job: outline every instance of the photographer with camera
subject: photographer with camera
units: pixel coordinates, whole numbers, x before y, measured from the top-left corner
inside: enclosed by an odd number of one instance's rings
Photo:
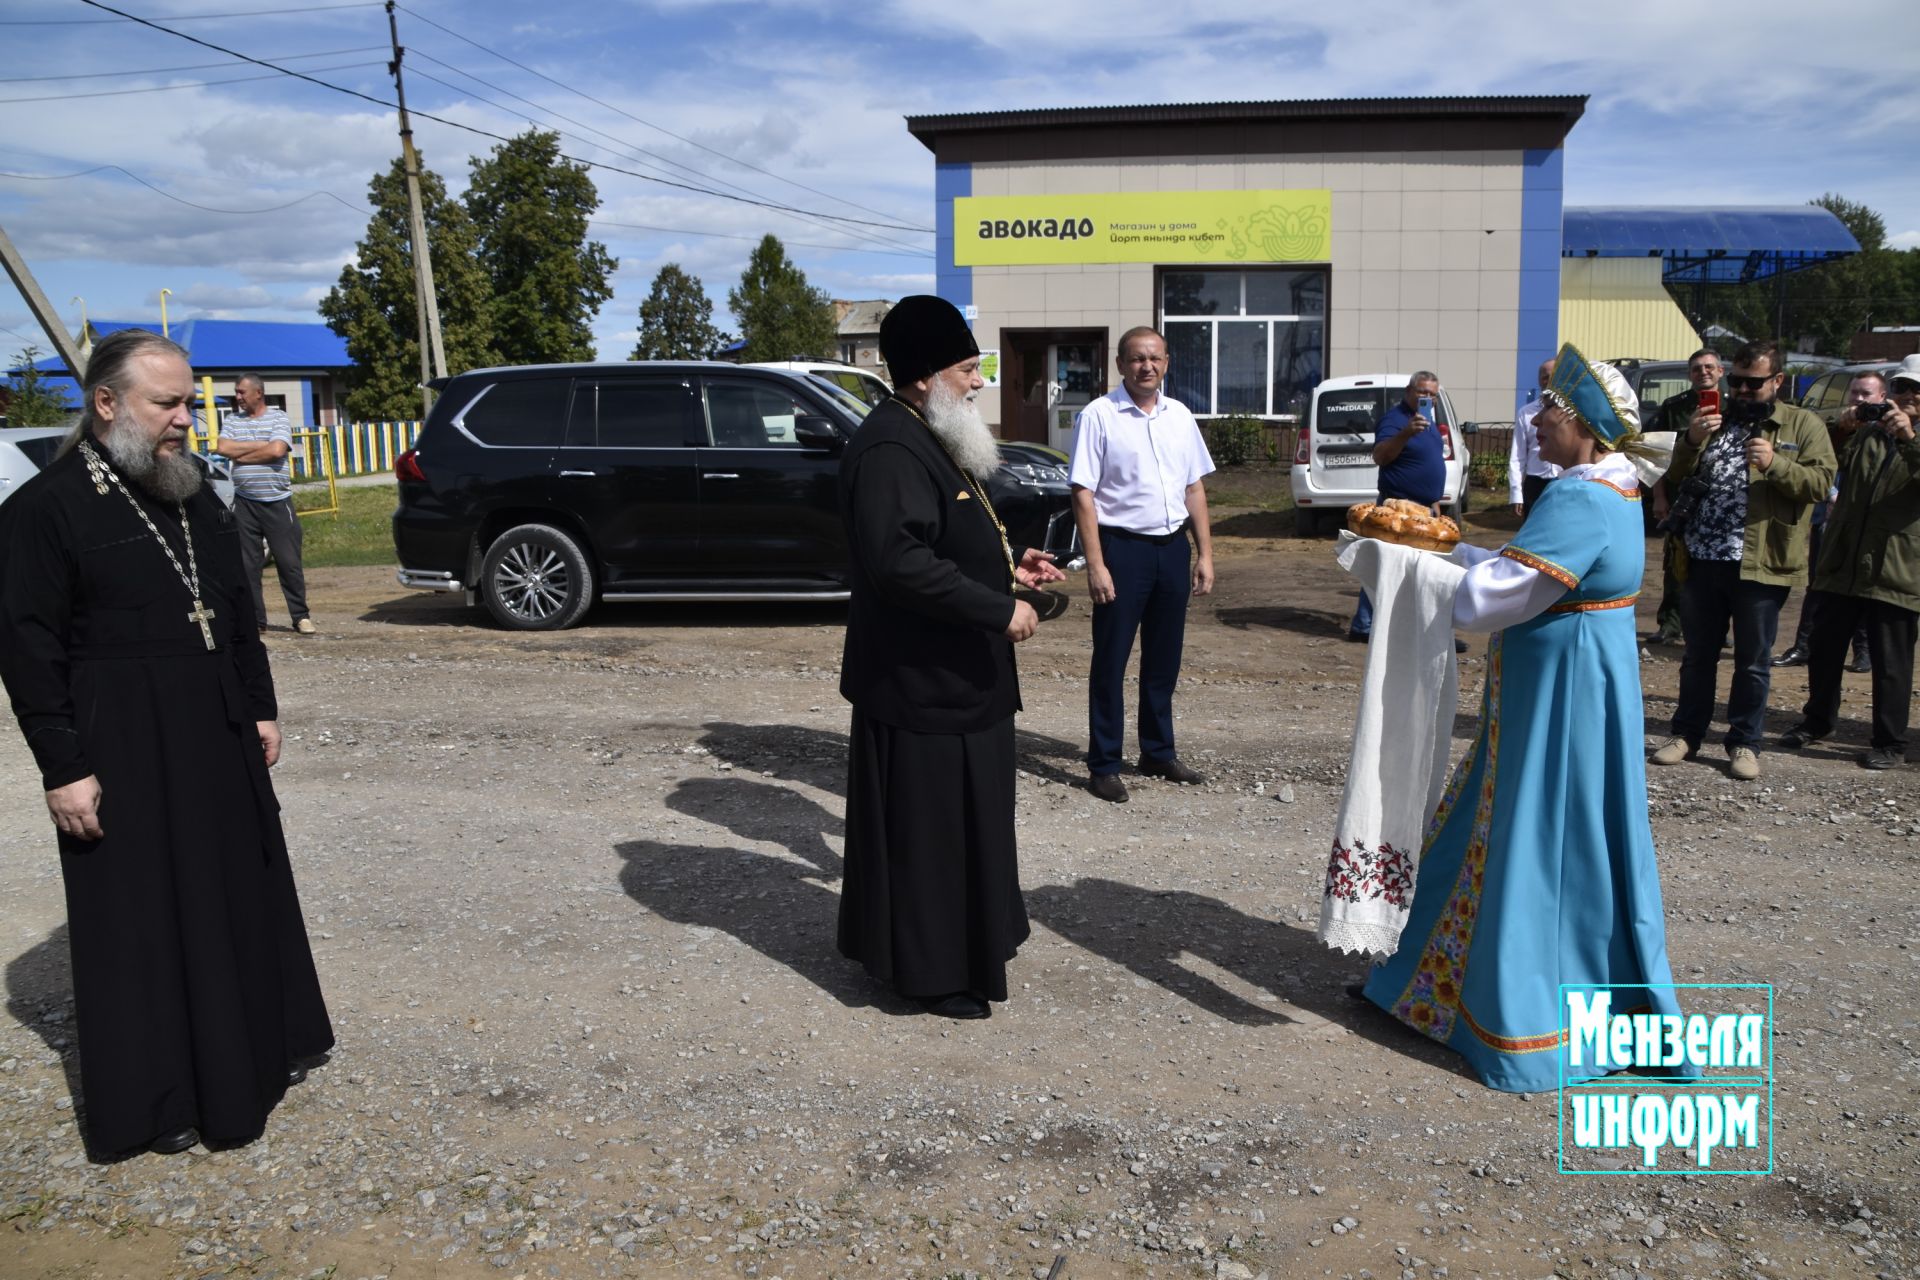
[[[1905,762],[1920,595],[1920,442],[1916,441],[1915,423],[1920,417],[1920,355],[1911,355],[1890,378],[1891,402],[1854,403],[1841,417],[1839,427],[1853,432],[1840,453],[1840,490],[1831,510],[1814,580],[1821,596],[1809,646],[1809,696],[1800,722],[1780,738],[1782,748],[1796,750],[1831,733],[1840,710],[1843,660],[1850,634],[1864,621],[1872,656],[1872,724],[1869,750],[1858,759],[1863,767],[1882,771]],[[1857,389],[1872,375],[1863,375],[1852,384]]]
[[[1867,371],[1850,380],[1846,410],[1830,427],[1830,438],[1839,457],[1844,455],[1847,442],[1863,421],[1877,420],[1887,398],[1887,379],[1878,372]],[[1822,604],[1822,592],[1811,586],[1803,598],[1793,645],[1773,660],[1776,667],[1803,666],[1808,662],[1811,636]],[[1827,499],[1815,506],[1809,544],[1809,562],[1817,571],[1821,559],[1823,531],[1831,503],[1844,481],[1844,469],[1838,471]],[[1862,619],[1852,637],[1852,658],[1845,670],[1863,675],[1872,669],[1865,623]]]
[[[1712,718],[1721,642],[1731,621],[1734,640],[1734,665],[1725,742],[1732,777],[1748,782],[1760,776],[1757,748],[1763,737],[1778,612],[1791,587],[1807,582],[1809,526],[1813,506],[1827,495],[1836,462],[1826,427],[1816,415],[1777,399],[1783,378],[1781,353],[1774,343],[1749,342],[1734,354],[1724,414],[1707,403],[1697,408],[1677,441],[1664,483],[1673,503],[1663,527],[1682,536],[1689,561],[1680,599],[1684,645],[1677,702],[1669,736],[1650,757],[1654,765],[1676,765],[1696,755]]]

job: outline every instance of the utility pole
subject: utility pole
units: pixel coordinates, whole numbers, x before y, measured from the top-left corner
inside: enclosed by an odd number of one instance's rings
[[[13,283],[34,314],[57,354],[64,360],[76,382],[85,382],[86,360],[68,333],[25,262],[2,227],[0,227],[0,260]]]
[[[418,161],[405,102],[402,74],[403,48],[398,44],[395,0],[385,0],[393,56],[389,69],[395,80],[404,168],[408,195],[410,235],[416,280],[416,307],[419,331],[423,416],[431,410],[435,393],[425,384],[447,373],[428,239],[424,222]]]

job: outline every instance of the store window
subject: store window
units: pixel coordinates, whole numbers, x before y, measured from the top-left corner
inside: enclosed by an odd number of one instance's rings
[[[1170,352],[1168,392],[1199,416],[1243,414],[1298,421],[1326,366],[1326,271],[1322,269],[1258,268],[1241,270],[1163,270],[1159,277],[1159,314]]]

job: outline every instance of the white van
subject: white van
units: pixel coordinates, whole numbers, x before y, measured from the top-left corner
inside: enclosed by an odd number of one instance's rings
[[[786,361],[782,362],[754,362],[757,367],[777,368],[811,375],[825,379],[860,399],[870,407],[877,407],[891,396],[891,387],[884,379],[874,372],[844,363],[824,361]]]
[[[1297,444],[1290,477],[1297,535],[1310,536],[1344,521],[1347,507],[1378,500],[1378,470],[1372,459],[1375,425],[1388,409],[1403,400],[1410,373],[1360,375],[1329,379],[1316,386]],[[1444,386],[1438,392],[1436,409],[1445,469],[1442,509],[1457,520],[1467,511],[1469,451],[1458,429],[1458,420]]]

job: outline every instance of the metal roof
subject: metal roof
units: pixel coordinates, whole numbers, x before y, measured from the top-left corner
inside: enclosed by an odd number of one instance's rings
[[[906,117],[909,132],[932,150],[934,135],[959,132],[992,132],[1047,128],[1146,124],[1299,122],[1345,120],[1452,120],[1530,117],[1555,119],[1570,127],[1583,115],[1586,95],[1540,96],[1513,95],[1322,99],[1052,108]]]
[[[188,350],[197,374],[351,368],[352,364],[343,339],[324,324],[224,320],[197,318],[169,326],[168,336]],[[158,323],[91,320],[88,326],[96,340],[129,327],[161,333]],[[54,356],[35,365],[43,371],[64,372],[65,362]]]
[[[1596,206],[1565,208],[1563,216],[1563,257],[1662,257],[1664,280],[1671,283],[1748,283],[1857,253],[1861,247],[1842,221],[1831,212],[1816,205],[1712,207]]]

